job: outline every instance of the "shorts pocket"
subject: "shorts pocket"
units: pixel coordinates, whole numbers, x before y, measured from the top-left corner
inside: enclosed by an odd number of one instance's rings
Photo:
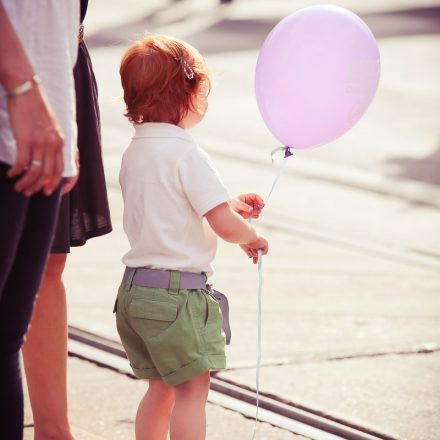
[[[128,316],[133,327],[140,336],[145,340],[147,340],[152,337],[155,337],[167,329],[177,319],[178,307],[177,303],[166,301],[152,300],[134,297],[131,301],[128,308]]]
[[[205,331],[214,331],[218,329],[220,324],[221,329],[222,318],[220,309],[217,301],[213,299],[209,294],[207,297],[207,314],[205,323],[204,328]]]
[[[222,332],[222,315],[217,301],[212,298],[208,293],[207,296],[207,314],[205,326],[201,331],[201,335],[204,342],[206,352],[210,354],[224,354],[224,350],[225,342],[224,335]]]
[[[199,330],[203,330],[209,322],[210,316],[209,303],[209,299],[206,293],[202,290],[197,290],[191,292],[188,298],[189,307],[191,311],[191,317],[194,324],[195,328]]]
[[[177,316],[177,304],[169,302],[154,300],[150,300],[134,298],[131,302],[129,308],[129,316],[136,318],[140,318],[156,320],[161,321],[174,321]]]

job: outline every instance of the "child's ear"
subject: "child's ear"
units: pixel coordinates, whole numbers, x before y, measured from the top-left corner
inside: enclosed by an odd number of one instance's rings
[[[207,98],[206,89],[203,84],[200,84],[198,88],[196,93],[194,94],[192,98],[193,100],[193,104],[194,108],[198,114],[203,115],[206,113],[208,107],[208,103]]]

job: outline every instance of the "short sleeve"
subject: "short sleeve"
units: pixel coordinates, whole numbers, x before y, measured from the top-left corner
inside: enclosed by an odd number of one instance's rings
[[[199,147],[194,147],[189,150],[179,162],[179,176],[183,189],[193,208],[200,217],[207,213],[208,211],[222,203],[229,201],[230,197],[226,189],[212,163],[208,155]]]

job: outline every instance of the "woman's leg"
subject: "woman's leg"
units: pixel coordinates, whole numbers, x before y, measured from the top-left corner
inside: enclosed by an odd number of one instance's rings
[[[5,207],[6,211],[0,215],[0,373],[0,427],[1,437],[10,440],[22,439],[23,413],[21,381],[19,363],[19,351],[31,317],[34,299],[39,286],[49,250],[57,214],[59,201],[59,189],[50,198],[38,193],[28,199],[13,189],[14,181],[6,177],[6,166],[0,164],[0,206]]]
[[[205,409],[210,383],[210,376],[209,372],[205,372],[181,384],[174,387],[175,393],[175,403],[171,418],[170,429],[170,436],[171,440],[204,440],[206,435],[206,416]]]
[[[23,347],[23,357],[34,422],[34,440],[40,440],[47,439],[72,440],[67,413],[67,388],[66,379],[67,357],[67,323],[66,298],[62,275],[66,260],[67,254],[51,254],[46,265],[44,276],[38,293],[29,329],[26,335],[26,341]]]
[[[7,216],[2,212],[0,218],[0,316],[8,304],[4,305],[3,296],[7,299],[5,294],[5,286],[13,269],[15,256],[18,248],[27,213],[29,199],[13,190],[14,182],[5,175],[8,168],[7,164],[0,163],[0,206],[7,207]],[[12,439],[21,438],[23,421],[23,400],[19,356],[18,350],[11,346],[11,336],[6,333],[8,329],[2,325],[0,319],[0,433]]]
[[[169,428],[170,418],[174,403],[174,389],[168,386],[160,379],[153,379],[149,381],[148,390],[139,405],[136,417],[135,427],[137,440],[166,440]]]

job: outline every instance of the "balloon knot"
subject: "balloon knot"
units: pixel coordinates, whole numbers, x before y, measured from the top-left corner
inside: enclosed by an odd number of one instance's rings
[[[283,151],[285,151],[284,158],[287,158],[293,155],[293,153],[291,151],[289,146],[285,146],[285,150]]]

